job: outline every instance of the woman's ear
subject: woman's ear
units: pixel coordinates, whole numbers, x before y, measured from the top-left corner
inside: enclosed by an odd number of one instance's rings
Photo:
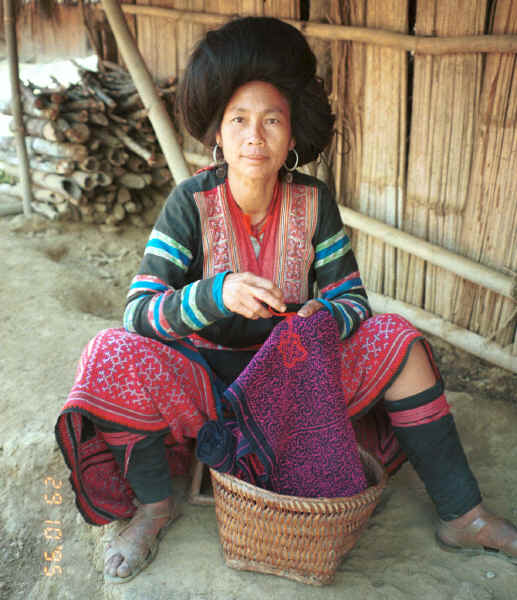
[[[293,150],[294,149],[296,145],[296,141],[294,137],[290,139],[289,146],[289,150]]]

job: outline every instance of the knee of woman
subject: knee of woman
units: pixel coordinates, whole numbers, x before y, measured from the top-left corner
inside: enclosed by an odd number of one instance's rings
[[[79,372],[87,363],[103,361],[107,355],[112,354],[115,349],[128,346],[129,338],[133,338],[135,334],[128,333],[124,328],[108,328],[98,332],[88,343],[82,352],[78,368]]]
[[[121,340],[127,337],[133,337],[135,334],[128,333],[124,328],[121,327],[117,328],[107,328],[99,331],[89,342],[86,347],[86,349],[92,347],[101,345],[105,345],[108,341]]]
[[[412,324],[412,323],[402,316],[398,314],[394,313],[383,313],[375,315],[369,319],[365,323],[369,321],[374,321],[377,325],[382,324],[382,326],[388,330],[392,330],[396,329],[405,330],[410,329],[416,331],[420,333]]]

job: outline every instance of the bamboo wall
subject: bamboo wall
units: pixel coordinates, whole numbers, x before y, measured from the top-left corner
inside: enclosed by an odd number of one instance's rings
[[[53,20],[43,18],[32,3],[23,5],[17,18],[17,31],[19,56],[21,61],[34,61],[43,62],[58,58],[84,57],[91,53],[80,10],[77,5],[59,4],[55,7]]]
[[[410,54],[403,51],[352,42],[332,42],[333,100],[338,120],[335,152],[333,164],[339,198],[349,207],[509,275],[517,273],[517,77],[516,54],[472,53],[437,56]],[[497,343],[517,356],[516,302],[355,231],[352,240],[368,289],[415,305]],[[429,36],[456,36],[488,33],[517,34],[517,1],[456,0],[439,0],[411,3],[406,0],[351,0],[343,2],[328,0],[328,10],[333,22]]]
[[[438,57],[416,56],[414,62],[413,94],[406,194],[402,226],[405,230],[498,269],[517,270],[517,178],[515,173],[517,141],[515,122],[517,102],[517,82],[511,80],[515,69],[515,55],[489,54],[473,54]],[[414,304],[422,304],[428,310],[485,336],[490,336],[500,328],[515,309],[516,305],[440,269],[401,254],[397,271],[405,284],[397,289],[397,297]],[[415,32],[420,34],[453,35],[484,33],[488,6],[486,0],[461,2],[462,19],[456,19],[449,3],[443,0],[421,6],[416,16]],[[517,2],[500,1],[492,4],[488,32],[517,33]],[[512,343],[515,331],[515,322],[497,335],[497,341],[503,345]]]

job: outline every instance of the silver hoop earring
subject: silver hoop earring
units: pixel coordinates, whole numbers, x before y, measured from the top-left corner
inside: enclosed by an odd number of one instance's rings
[[[216,143],[213,148],[212,156],[213,158],[213,162],[217,165],[220,161],[218,154],[218,153],[220,149],[222,154],[222,150],[218,143]]]
[[[292,167],[288,167],[286,162],[284,162],[284,167],[287,172],[285,176],[285,181],[288,183],[292,183],[293,179],[293,177],[292,172],[293,172],[297,169],[299,162],[299,156],[295,148],[294,147],[291,151],[294,153],[295,157],[295,162],[293,166]]]
[[[216,166],[216,177],[223,178],[225,174],[225,168],[224,155],[221,147],[216,143],[213,149],[212,157],[214,162]],[[222,156],[222,160],[220,159],[219,154]]]

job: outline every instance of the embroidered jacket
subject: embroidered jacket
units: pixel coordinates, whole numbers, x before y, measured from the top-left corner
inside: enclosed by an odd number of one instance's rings
[[[222,287],[227,273],[249,270],[272,280],[283,290],[288,309],[294,310],[313,297],[315,289],[319,290],[318,298],[333,315],[338,323],[342,338],[348,337],[371,312],[350,243],[342,224],[336,203],[325,184],[313,177],[295,172],[292,184],[278,183],[275,205],[257,258],[243,219],[238,217],[240,210],[232,199],[225,179],[218,178],[214,169],[208,169],[184,181],[172,191],[150,235],[140,267],[130,286],[124,317],[125,329],[168,343],[187,336],[200,348],[223,349],[257,348],[266,339],[279,318],[251,320],[229,312],[222,302]]]

